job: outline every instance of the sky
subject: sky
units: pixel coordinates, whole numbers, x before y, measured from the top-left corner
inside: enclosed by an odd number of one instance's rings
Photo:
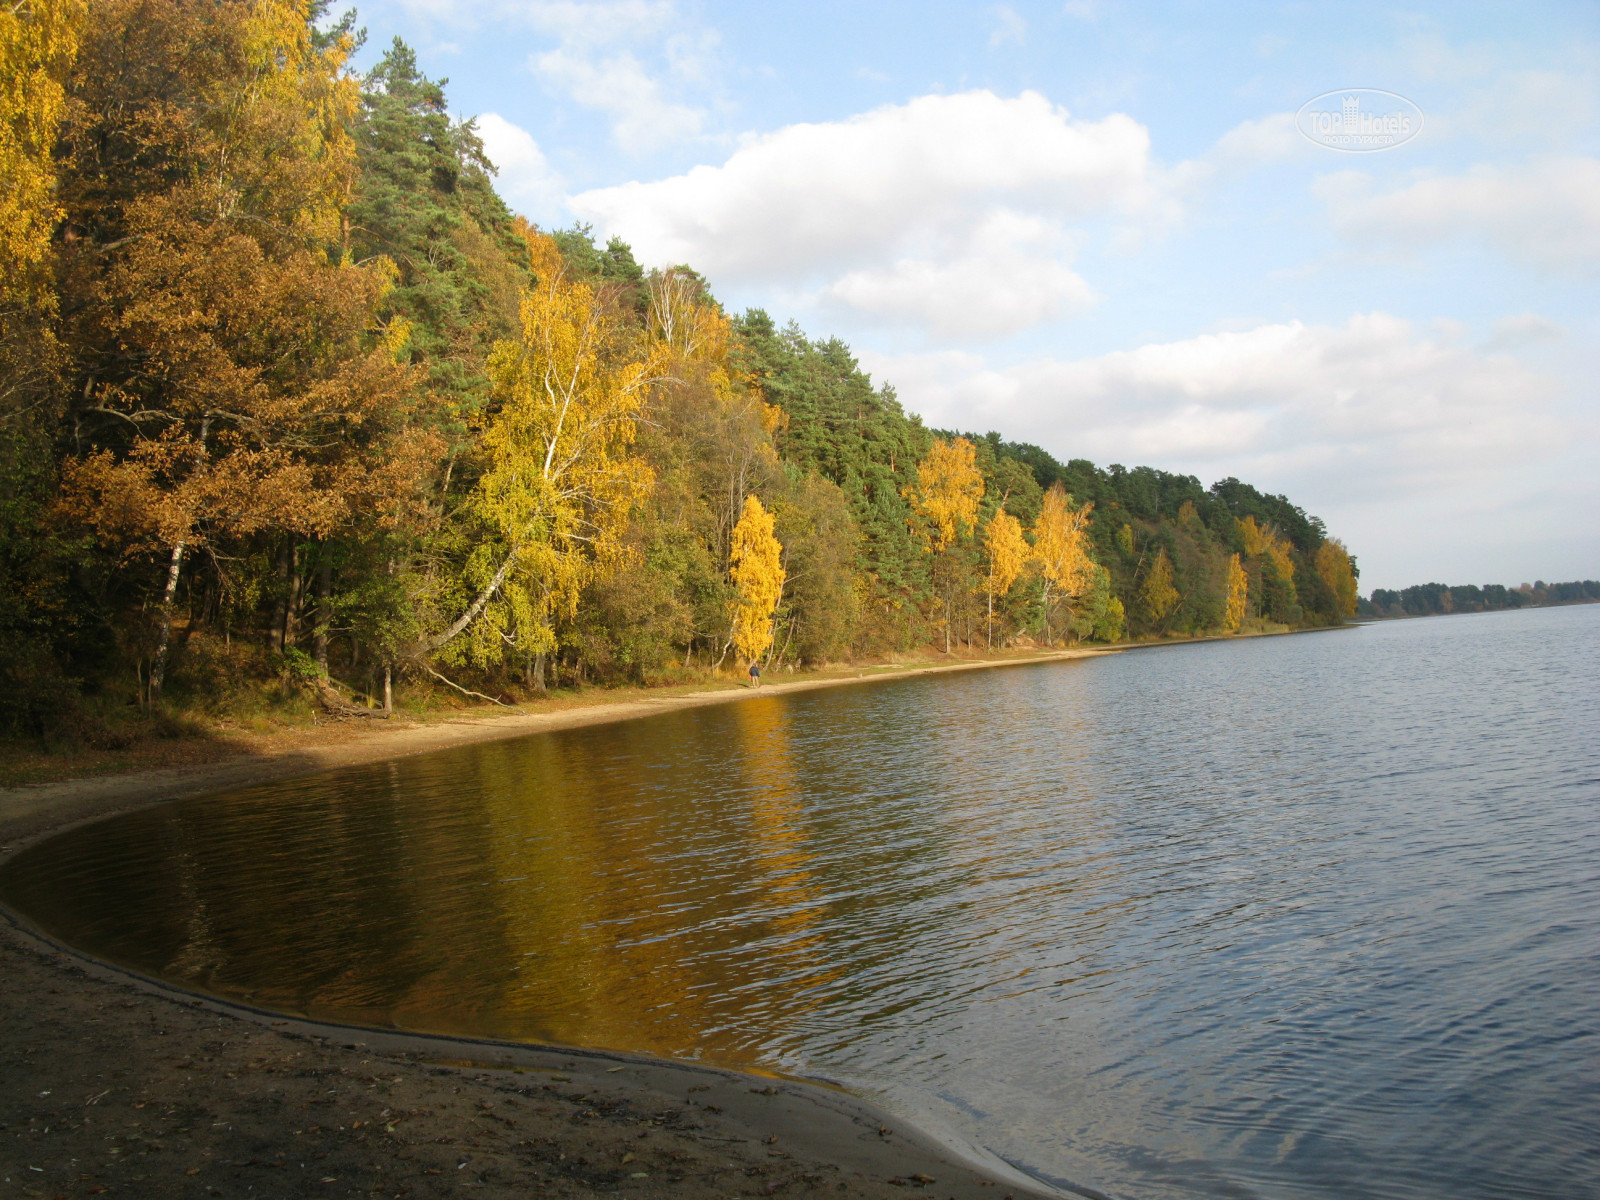
[[[1126,4],[1108,0],[981,4],[716,3],[672,0],[371,0],[358,10],[369,37],[358,66],[403,36],[462,117],[475,117],[510,206],[546,228],[589,222],[599,239],[622,236],[645,266],[694,265],[729,311],[758,307],[816,337],[837,336],[927,424],[1037,443],[1056,456],[1249,481],[1320,516],[1358,557],[1364,590],[1425,582],[1508,583],[1600,577],[1600,4]],[[1380,151],[1342,152],[1302,135],[1298,112],[1338,106],[1356,88],[1364,111],[1419,114],[1406,140]]]

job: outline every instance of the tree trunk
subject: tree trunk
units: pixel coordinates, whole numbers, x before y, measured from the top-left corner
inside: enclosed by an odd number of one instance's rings
[[[273,624],[269,634],[270,648],[280,654],[286,649],[285,634],[289,618],[290,577],[292,572],[291,546],[287,534],[280,546],[278,567],[280,587],[280,593],[275,604]]]
[[[439,635],[428,642],[426,647],[430,652],[438,650],[464,630],[479,614],[507,578],[518,556],[514,550],[503,562],[490,582],[473,601],[466,611],[449,627]]]
[[[304,581],[300,569],[299,545],[291,543],[288,557],[289,577],[289,585],[284,632],[284,644],[286,648],[296,646],[300,613],[304,589]]]
[[[529,666],[530,683],[534,691],[541,695],[547,694],[546,671],[547,656],[545,652],[539,651],[533,657]]]
[[[331,561],[326,553],[326,546],[323,546],[318,572],[318,584],[315,628],[314,633],[314,657],[323,675],[328,674],[328,653],[329,633],[332,617]]]
[[[992,628],[993,606],[993,593],[992,590],[987,593],[987,634],[986,638],[987,650],[992,653]]]
[[[185,543],[181,541],[172,548],[167,579],[160,609],[158,645],[151,666],[149,685],[149,705],[153,707],[158,700],[163,685],[169,650],[173,606],[180,576]]]
[[[392,713],[392,673],[390,664],[385,664],[383,674],[383,711],[387,714]]]

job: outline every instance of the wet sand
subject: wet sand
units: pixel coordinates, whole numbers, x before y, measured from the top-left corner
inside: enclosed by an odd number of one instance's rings
[[[0,1200],[11,1196],[264,1197],[629,1194],[700,1198],[816,1194],[846,1198],[924,1195],[955,1200],[999,1200],[1057,1194],[976,1148],[933,1136],[836,1087],[627,1055],[433,1037],[312,1023],[202,997],[90,960],[50,941],[14,914],[0,916]],[[347,741],[201,766],[0,790],[0,859],[58,830],[129,808],[469,743],[644,716],[656,712],[892,677],[1087,656],[1078,650],[940,666],[863,671],[852,676],[774,683],[760,690],[726,689],[428,726],[353,730]]]

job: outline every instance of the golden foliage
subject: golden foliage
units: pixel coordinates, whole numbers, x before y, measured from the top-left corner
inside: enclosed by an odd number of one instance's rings
[[[1024,538],[1020,522],[1001,508],[995,512],[986,528],[984,542],[989,566],[985,579],[985,590],[989,596],[1003,596],[1008,593],[1021,573],[1028,559],[1029,548]]]
[[[346,127],[356,107],[356,84],[342,72],[349,44],[318,49],[311,41],[308,5],[278,2],[211,6],[102,0],[85,30],[63,139],[70,158],[69,219],[77,229],[120,234],[106,247],[77,234],[65,239],[63,276],[74,290],[74,328],[86,380],[80,409],[89,422],[115,430],[115,447],[63,464],[63,509],[136,552],[201,544],[214,535],[279,530],[321,537],[359,521],[390,526],[421,506],[416,487],[443,448],[436,438],[406,429],[413,381],[373,318],[394,274],[387,261],[361,266],[329,259],[354,169],[354,145]]]
[[[984,494],[985,486],[982,475],[975,465],[975,446],[964,437],[950,441],[934,440],[926,458],[917,466],[918,486],[906,492],[914,511],[928,525],[922,536],[934,553],[942,552],[976,525],[978,505]]]
[[[1131,558],[1134,553],[1134,541],[1132,527],[1126,522],[1117,529],[1115,536],[1115,541],[1120,551],[1126,556]]]
[[[45,300],[38,292],[39,272],[46,259],[53,230],[63,214],[55,199],[56,171],[52,155],[65,102],[63,79],[76,53],[86,6],[83,0],[36,0],[27,4],[0,5],[0,179],[5,183],[0,189],[0,320],[19,307],[32,308]]]
[[[1080,594],[1094,582],[1094,564],[1089,554],[1088,531],[1090,515],[1094,506],[1091,501],[1078,508],[1058,481],[1045,495],[1034,529],[1034,558],[1038,563],[1050,589],[1069,598]]]
[[[1224,625],[1227,630],[1237,632],[1241,627],[1248,608],[1248,573],[1244,570],[1238,553],[1230,556],[1227,570]]]
[[[527,238],[538,278],[521,298],[521,337],[499,343],[489,357],[488,372],[498,409],[480,439],[488,461],[474,500],[475,511],[496,537],[480,547],[472,568],[479,594],[463,615],[431,643],[441,648],[484,612],[486,619],[474,632],[471,655],[480,662],[497,661],[507,641],[536,653],[554,648],[553,614],[574,612],[582,586],[601,568],[615,564],[623,552],[623,537],[633,506],[646,492],[654,476],[644,460],[631,452],[655,361],[628,353],[623,325],[590,285],[566,278],[553,239],[530,229]]]
[[[1157,624],[1173,611],[1182,597],[1174,585],[1173,569],[1165,548],[1161,548],[1139,590],[1140,604],[1146,619],[1153,624]]]
[[[1272,563],[1281,578],[1292,583],[1295,571],[1288,540],[1274,527],[1258,525],[1253,516],[1247,516],[1236,523],[1247,555],[1252,558],[1264,558]]]
[[[734,583],[735,597],[732,606],[732,645],[742,661],[754,661],[766,652],[773,640],[773,615],[782,596],[786,575],[782,562],[782,546],[774,535],[775,519],[753,494],[746,498],[742,515],[733,532],[730,554],[730,575]]]
[[[1315,569],[1335,597],[1337,616],[1350,617],[1357,613],[1357,584],[1354,565],[1344,544],[1337,539],[1329,538],[1319,547],[1314,558]]]

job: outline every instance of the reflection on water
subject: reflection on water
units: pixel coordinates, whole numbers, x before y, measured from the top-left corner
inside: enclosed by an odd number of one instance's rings
[[[1600,1196],[1600,744],[1593,718],[1600,674],[1600,607],[1409,622],[1324,636],[1174,648],[1117,658],[745,700],[721,707],[469,748],[145,811],[63,835],[0,868],[0,894],[61,937],[119,962],[264,1006],[361,1023],[620,1048],[830,1075],[937,1118],[1045,1174],[1132,1197]]]

